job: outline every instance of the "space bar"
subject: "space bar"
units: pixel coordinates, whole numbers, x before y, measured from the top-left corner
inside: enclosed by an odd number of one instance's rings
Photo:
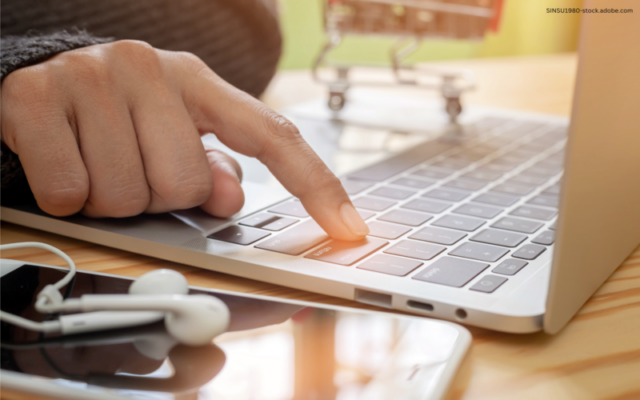
[[[262,242],[255,246],[257,248],[293,255],[298,255],[325,241],[329,238],[322,228],[313,220],[309,219],[278,235],[276,235],[270,239]]]
[[[435,140],[429,141],[413,149],[390,158],[380,163],[371,166],[349,175],[350,178],[374,181],[379,182],[387,179],[399,173],[425,161],[455,146],[455,143]]]

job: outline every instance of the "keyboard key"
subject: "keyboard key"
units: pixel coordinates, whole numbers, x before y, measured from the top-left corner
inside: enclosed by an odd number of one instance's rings
[[[557,213],[555,210],[545,209],[527,206],[521,206],[508,213],[511,215],[519,216],[534,219],[547,221],[552,219]]]
[[[545,167],[554,168],[561,170],[563,169],[564,160],[553,158],[548,158],[538,162],[536,165]]]
[[[333,240],[305,256],[307,258],[342,265],[348,266],[353,264],[372,253],[388,244],[387,241],[368,237],[363,240],[357,241],[343,241]]]
[[[497,151],[500,147],[495,145],[489,144],[485,142],[466,149],[465,148],[465,153],[476,154],[488,155],[493,153]]]
[[[498,194],[490,192],[487,192],[476,197],[471,200],[477,202],[495,205],[502,206],[510,206],[516,203],[519,199],[518,197],[508,196],[509,195]]]
[[[369,195],[372,195],[389,198],[403,200],[415,194],[417,192],[408,190],[394,188],[385,186],[386,187],[381,187],[369,193]]]
[[[511,163],[522,163],[532,158],[532,157],[537,154],[533,153],[524,151],[512,151],[499,157],[498,160],[500,160]]]
[[[490,272],[492,272],[504,275],[514,275],[518,272],[528,264],[526,261],[510,258],[503,261],[496,267]]]
[[[490,171],[492,171],[504,173],[508,172],[518,167],[518,164],[502,162],[498,160],[495,160],[491,162],[482,166],[483,169]]]
[[[511,178],[510,180],[514,182],[523,183],[525,184],[538,186],[546,182],[549,178],[547,177],[538,176],[530,175],[520,174]]]
[[[555,222],[551,225],[549,227],[550,230],[554,230],[555,232],[557,225],[557,221]]]
[[[475,191],[487,185],[488,182],[479,180],[463,179],[455,179],[445,184],[444,186],[459,189],[471,191]]]
[[[555,195],[559,195],[561,186],[559,183],[556,183],[545,190],[541,193],[546,194]]]
[[[470,161],[475,162],[485,157],[486,155],[481,152],[474,152],[465,150],[465,151],[459,153],[451,157],[453,159],[457,160]]]
[[[544,245],[551,245],[554,243],[555,239],[555,232],[551,230],[548,230],[543,232],[533,239],[532,240],[533,243]]]
[[[434,184],[434,181],[430,181],[419,179],[407,178],[399,178],[389,183],[396,185],[419,189],[423,189]]]
[[[492,191],[521,196],[527,195],[533,191],[535,187],[519,183],[513,184],[515,183],[508,183],[506,182],[496,186],[491,189]]]
[[[411,228],[407,228],[399,225],[385,223],[381,222],[374,221],[368,223],[370,230],[369,235],[378,237],[386,239],[396,239],[403,235],[411,230]]]
[[[527,144],[520,146],[520,148],[535,152],[540,153],[549,148],[548,144],[532,142],[527,143]]]
[[[469,192],[463,191],[457,191],[440,188],[438,188],[429,191],[422,195],[424,197],[428,197],[442,200],[451,201],[459,201],[469,196]]]
[[[314,221],[310,219],[299,224],[286,231],[275,236],[255,246],[257,248],[292,255],[299,255],[308,250],[318,245],[329,238],[322,228]]]
[[[524,233],[533,233],[539,229],[543,226],[543,224],[535,221],[530,221],[514,218],[508,217],[504,217],[490,226],[493,227],[512,231]]]
[[[241,225],[252,227],[261,227],[275,221],[280,218],[282,218],[272,214],[266,213],[261,213],[256,215],[251,216],[239,222],[240,226]]]
[[[490,219],[496,216],[501,213],[505,209],[485,205],[474,203],[468,203],[460,206],[451,212],[461,214],[467,215],[474,216],[482,218]]]
[[[549,207],[558,208],[559,202],[559,200],[558,196],[548,195],[538,195],[527,201],[527,203],[532,204]]]
[[[490,116],[488,117],[484,117],[473,124],[484,130],[489,130],[498,126],[500,126],[506,123],[512,122],[512,120],[506,118]]]
[[[412,226],[420,226],[425,222],[433,218],[433,215],[421,213],[405,210],[400,209],[396,209],[386,213],[378,218],[378,220],[395,223]]]
[[[476,243],[468,242],[463,244],[454,250],[448,253],[449,255],[453,255],[465,258],[475,259],[480,261],[495,262],[509,252],[509,250],[494,246]]]
[[[398,276],[405,276],[423,264],[422,262],[416,260],[385,255],[375,255],[370,259],[359,265],[357,268],[377,272]]]
[[[354,195],[359,193],[369,188],[375,184],[373,182],[365,181],[350,179],[343,179],[342,184],[346,192],[350,195]]]
[[[515,247],[527,239],[526,235],[498,230],[491,229],[487,229],[482,231],[474,236],[470,238],[470,240],[483,243],[496,245],[508,247]]]
[[[508,280],[507,278],[497,276],[493,275],[487,275],[482,277],[479,281],[470,287],[470,291],[471,290],[487,293],[491,293],[493,292]]]
[[[492,159],[492,163],[499,163],[507,165],[513,165],[517,166],[522,164],[525,160],[520,159],[516,156],[509,154],[504,154],[493,160]]]
[[[350,178],[380,182],[400,173],[452,148],[457,144],[441,141],[429,141],[415,147],[409,151],[402,153],[354,173],[349,176]]]
[[[401,206],[403,208],[432,213],[436,214],[441,212],[450,207],[453,204],[449,203],[441,202],[423,199],[415,199]]]
[[[445,245],[450,245],[454,244],[467,235],[467,234],[460,232],[450,230],[431,227],[426,227],[409,236],[409,239],[412,239],[430,242]]]
[[[305,218],[309,216],[308,214],[300,202],[294,201],[290,202],[284,203],[268,210],[269,212],[282,214],[295,217],[301,218]]]
[[[412,175],[414,175],[429,178],[437,179],[441,179],[445,178],[449,176],[455,172],[454,170],[432,167],[428,167],[426,168],[420,169],[413,172],[412,171]]]
[[[366,209],[374,211],[382,211],[396,204],[396,202],[368,197],[361,197],[353,201],[353,204],[357,207]]]
[[[472,161],[468,160],[449,158],[445,159],[432,164],[434,166],[447,169],[458,170],[465,168],[473,163]]]
[[[443,257],[438,260],[414,276],[413,279],[439,284],[455,287],[462,287],[474,278],[489,266],[489,264],[476,262],[458,258],[450,257]]]
[[[209,238],[241,245],[248,245],[266,237],[271,234],[257,229],[249,228],[236,225],[233,225],[207,236]]]
[[[470,232],[474,231],[484,224],[486,221],[474,218],[452,215],[447,215],[443,217],[432,223],[432,225],[442,227],[455,229]]]
[[[562,167],[552,167],[540,165],[535,165],[522,171],[522,174],[529,175],[541,176],[549,178],[562,172]]]
[[[360,215],[364,221],[370,218],[375,215],[376,215],[375,213],[363,210],[357,210]]]
[[[413,241],[408,240],[404,240],[384,250],[384,253],[425,260],[430,260],[445,250],[446,250],[446,247],[437,245]]]
[[[259,227],[266,230],[275,231],[279,231],[296,223],[300,221],[298,220],[293,218],[285,217],[281,217],[268,224]]]
[[[523,246],[512,254],[512,256],[523,259],[532,260],[536,258],[546,250],[546,247],[541,246],[532,244],[528,244]]]
[[[486,181],[493,181],[499,179],[504,174],[501,172],[494,171],[483,169],[477,169],[467,173],[461,176],[463,178],[468,178]]]

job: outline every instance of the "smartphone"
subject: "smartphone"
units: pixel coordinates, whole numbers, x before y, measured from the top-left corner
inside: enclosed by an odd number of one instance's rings
[[[191,287],[190,293],[215,296],[227,304],[231,316],[228,330],[214,339],[210,345],[195,347],[180,345],[165,331],[162,322],[131,328],[65,336],[45,335],[2,322],[1,343],[2,386],[6,389],[64,399],[254,399],[277,400],[300,399],[336,400],[439,399],[446,395],[455,373],[471,343],[471,336],[465,328],[452,323],[412,316],[360,310],[196,287]],[[68,271],[63,268],[11,260],[0,260],[1,307],[4,311],[37,321],[55,317],[38,313],[34,308],[35,297],[45,285],[58,281]],[[78,271],[73,281],[60,291],[69,299],[86,294],[125,294],[134,279],[106,274]]]

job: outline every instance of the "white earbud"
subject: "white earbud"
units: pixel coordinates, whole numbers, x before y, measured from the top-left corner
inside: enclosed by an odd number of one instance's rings
[[[60,317],[65,334],[137,325],[158,321],[164,317],[165,327],[170,334],[181,343],[194,346],[210,343],[213,338],[225,331],[229,323],[229,311],[225,303],[215,297],[206,295],[188,295],[188,286],[185,278],[177,272],[170,270],[156,270],[143,275],[130,286],[129,295],[84,295],[78,299],[70,299],[65,301],[58,310],[63,311],[77,311],[85,313]]]
[[[71,299],[64,302],[62,306],[62,311],[74,311],[87,312],[108,310],[113,311],[160,311],[165,312],[165,326],[168,332],[181,343],[195,346],[207,344],[216,336],[225,331],[229,322],[229,311],[224,302],[212,296],[203,295],[85,295],[77,299]]]
[[[94,312],[64,315],[59,318],[62,333],[66,335],[90,332],[102,330],[122,328],[147,324],[162,320],[166,314],[161,311],[98,311]],[[176,294],[187,295],[189,290],[188,284],[183,275],[175,271],[167,269],[162,269],[149,272],[141,276],[132,283],[129,288],[129,293],[135,295],[167,295]]]
[[[215,337],[227,329],[230,317],[227,305],[216,297],[205,295],[188,295],[189,288],[186,279],[180,273],[170,270],[156,270],[143,275],[131,284],[128,295],[85,295],[78,299],[63,299],[60,289],[69,283],[75,274],[76,268],[72,260],[61,250],[46,244],[34,242],[28,242],[5,245],[0,245],[0,250],[29,247],[41,248],[53,252],[65,260],[69,266],[69,272],[57,283],[45,286],[37,296],[35,307],[41,313],[56,313],[66,311],[84,313],[69,315],[64,315],[53,321],[36,322],[0,310],[0,320],[31,330],[43,332],[62,332],[63,335],[143,325],[164,319],[167,331],[180,343],[196,346],[207,344]]]
[[[181,274],[175,271],[167,269],[161,269],[149,272],[141,276],[132,283],[129,288],[129,294],[181,294],[186,295],[189,291],[188,284],[185,277]]]

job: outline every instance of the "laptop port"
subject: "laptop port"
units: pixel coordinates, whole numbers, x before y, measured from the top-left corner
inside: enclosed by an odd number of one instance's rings
[[[355,300],[359,302],[367,304],[392,309],[392,295],[374,292],[358,289],[356,289],[355,296]]]
[[[410,300],[407,303],[407,307],[410,309],[425,312],[433,312],[434,308],[433,304],[421,302]]]
[[[462,320],[466,319],[467,317],[467,312],[463,309],[458,309],[455,311],[455,315],[457,319]]]

